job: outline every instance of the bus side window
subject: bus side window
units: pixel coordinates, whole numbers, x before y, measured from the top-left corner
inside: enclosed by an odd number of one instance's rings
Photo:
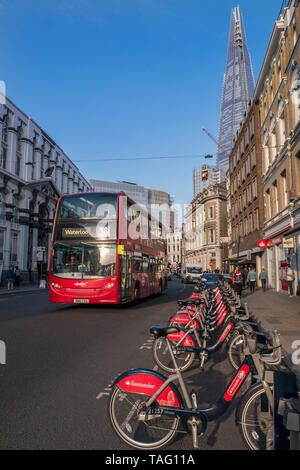
[[[149,271],[149,257],[145,255],[143,255],[143,273],[148,273]]]
[[[135,255],[134,260],[134,272],[137,273],[142,273],[143,271],[143,258],[141,257],[136,257]]]

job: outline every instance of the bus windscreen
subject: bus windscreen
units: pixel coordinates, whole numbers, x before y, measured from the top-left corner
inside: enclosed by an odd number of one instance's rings
[[[68,279],[83,279],[87,280],[98,279],[105,279],[116,275],[117,258],[116,251],[116,245],[111,245],[107,244],[99,246],[86,243],[72,243],[66,244],[58,243],[53,247],[52,258],[51,274],[57,277]]]

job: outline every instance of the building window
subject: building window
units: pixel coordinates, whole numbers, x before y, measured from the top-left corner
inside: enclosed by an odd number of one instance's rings
[[[260,227],[259,226],[258,211],[259,210],[255,210],[254,215],[254,230],[256,230]]]
[[[248,233],[248,220],[246,217],[244,220],[244,235],[246,236]]]
[[[3,118],[2,131],[2,142],[6,144],[7,144],[8,138],[8,117],[7,115]]]
[[[250,169],[249,156],[246,161],[246,170],[248,176],[250,173]]]
[[[239,237],[243,237],[243,224],[244,223],[240,222]]]
[[[0,193],[0,220],[4,220],[5,218],[5,204],[4,195],[1,195]]]
[[[276,180],[273,184],[273,201],[275,213],[276,215],[279,211],[279,207],[278,194],[278,187],[277,182]]]
[[[281,185],[283,201],[283,207],[286,207],[288,204],[288,199],[287,184],[286,171],[284,171],[281,175]]]
[[[245,190],[243,193],[243,207],[245,208],[247,204],[247,195]]]
[[[209,207],[209,218],[212,219],[214,218],[214,208],[213,207]]]
[[[297,65],[294,71],[294,73],[292,79],[292,89],[293,99],[294,123],[295,127],[297,125],[300,118],[300,66],[298,65]]]
[[[248,128],[246,128],[245,133],[245,141],[246,147],[247,147],[249,143],[248,134]]]
[[[0,167],[5,169],[6,168],[7,152],[7,146],[6,148],[5,144],[2,144],[0,151]]]
[[[251,138],[254,134],[254,124],[253,119],[251,119],[250,124],[250,128]]]
[[[245,179],[245,167],[243,164],[242,169],[242,181],[246,180]]]
[[[253,199],[254,201],[257,197],[257,181],[256,177],[253,181]]]
[[[18,259],[18,233],[14,232],[11,232],[10,247],[10,262],[12,263],[16,263]]]
[[[215,241],[215,233],[214,229],[210,229],[209,232],[209,241],[210,243],[214,243]]]
[[[13,211],[13,217],[12,221],[17,224],[19,223],[19,202],[17,198],[13,198],[13,202],[12,200],[14,206]]]
[[[22,157],[21,153],[22,147],[21,143],[22,135],[23,132],[22,127],[20,127],[17,134],[17,148],[16,153],[15,170],[15,174],[18,176],[20,176],[21,166],[21,157]]]
[[[256,156],[255,149],[254,147],[251,153],[251,161],[252,167],[253,169],[256,165]]]
[[[0,167],[4,168],[5,169],[6,168],[7,152],[8,131],[8,116],[5,116],[3,119],[2,130],[2,144],[0,150]]]
[[[3,261],[4,255],[3,257],[4,251],[4,238],[5,234],[4,230],[0,230],[0,261]]]
[[[248,187],[248,201],[249,203],[252,202],[251,188],[251,184],[249,184]]]
[[[270,219],[272,217],[272,213],[271,198],[270,191],[269,188],[266,192],[266,199],[265,203],[266,205],[266,209],[265,213],[266,219]]]

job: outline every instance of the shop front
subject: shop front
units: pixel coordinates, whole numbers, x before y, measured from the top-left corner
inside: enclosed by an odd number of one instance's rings
[[[268,278],[269,282],[269,287],[279,292],[281,291],[286,292],[288,291],[287,274],[287,269],[289,264],[291,265],[293,270],[295,267],[295,256],[294,249],[291,244],[287,243],[285,237],[285,233],[264,241],[266,244],[266,254]]]

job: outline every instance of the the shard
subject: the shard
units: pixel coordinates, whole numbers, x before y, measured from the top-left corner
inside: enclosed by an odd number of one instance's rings
[[[253,98],[255,85],[253,72],[250,55],[248,49],[244,25],[240,7],[235,7],[231,12],[230,28],[226,71],[224,76],[219,129],[217,156],[216,164],[217,168],[221,170],[222,177],[226,179],[226,172],[228,168],[228,156],[231,152],[232,148],[233,139],[243,119],[249,101]]]

